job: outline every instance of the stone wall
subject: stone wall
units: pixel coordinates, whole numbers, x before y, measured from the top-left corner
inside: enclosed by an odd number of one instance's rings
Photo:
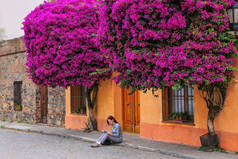
[[[66,89],[57,87],[58,88],[48,88],[48,118],[47,118],[49,126],[50,125],[55,125],[57,126],[64,125],[65,117],[65,100],[66,102],[65,95],[65,90]]]
[[[35,85],[27,77],[26,69],[24,63],[26,62],[25,49],[21,39],[12,40],[0,43],[0,118],[4,120],[13,121],[28,121],[32,122],[36,121],[35,110]],[[14,108],[14,101],[13,103],[14,95],[14,81],[22,81],[22,101],[23,111],[15,111]]]
[[[26,121],[36,123],[40,121],[40,102],[39,87],[37,86],[28,78],[25,65],[26,61],[26,57],[25,48],[21,38],[15,39],[3,42],[0,42],[0,119],[10,121]],[[64,126],[65,98],[65,92],[63,88],[49,88],[48,95],[48,124],[51,125]],[[14,81],[22,81],[22,104],[23,108],[22,111],[14,111]]]

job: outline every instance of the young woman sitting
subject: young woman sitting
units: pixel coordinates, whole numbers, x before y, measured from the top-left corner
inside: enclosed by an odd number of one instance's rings
[[[120,124],[119,124],[113,116],[108,116],[107,121],[107,126],[108,124],[111,128],[111,132],[103,131],[103,135],[100,136],[96,142],[96,144],[90,146],[93,147],[98,147],[102,145],[108,145],[112,144],[121,143],[122,141],[122,133]]]

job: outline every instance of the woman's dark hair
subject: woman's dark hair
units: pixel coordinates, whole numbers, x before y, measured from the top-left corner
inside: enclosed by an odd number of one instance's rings
[[[118,123],[116,119],[111,115],[107,117],[107,123],[109,126],[108,120],[113,120],[115,122],[113,123]]]

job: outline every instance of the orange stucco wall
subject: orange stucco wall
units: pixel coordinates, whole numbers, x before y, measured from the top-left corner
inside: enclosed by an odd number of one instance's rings
[[[153,96],[151,92],[144,93],[140,92],[140,106],[141,104],[140,113],[140,136],[143,138],[150,138],[155,140],[179,143],[191,145],[196,146],[200,146],[200,141],[199,137],[207,132],[207,109],[204,101],[201,97],[198,90],[195,85],[194,94],[194,124],[188,125],[184,124],[166,123],[162,121],[162,98],[161,91],[158,91],[159,97],[157,98]],[[236,78],[231,82],[227,93],[224,110],[219,114],[215,120],[215,130],[216,130],[220,140],[220,146],[228,150],[234,151],[238,151],[238,81],[238,72],[235,73]],[[111,80],[107,80],[100,83],[97,101],[97,107],[96,111],[97,115],[98,127],[99,131],[104,129],[109,130],[106,124],[106,119],[108,115],[114,115],[123,127],[122,98],[122,90]],[[70,92],[68,88],[66,91],[66,116],[65,120],[66,124],[66,128],[75,129],[81,129],[85,127],[85,123],[87,120],[87,116],[84,116],[70,113]]]
[[[141,93],[140,97],[141,107],[141,117],[140,132],[140,136],[144,138],[149,138],[162,141],[172,142],[186,144],[196,146],[200,146],[200,141],[199,137],[207,132],[207,117],[208,111],[205,102],[200,95],[198,90],[195,86],[194,93],[194,125],[179,124],[171,123],[166,123],[162,121],[162,96],[161,91],[158,91],[159,97],[157,98],[153,97],[152,93],[150,92],[146,94]],[[219,114],[215,120],[215,130],[216,130],[220,140],[220,146],[225,149],[233,151],[238,151],[238,88],[238,72],[235,72],[235,78],[230,82],[224,107],[223,111]]]
[[[107,126],[106,122],[106,118],[110,115],[112,115],[116,117],[121,124],[122,122],[122,112],[121,89],[111,80],[100,81],[98,93],[96,110],[98,126],[98,130],[107,130],[111,129]],[[69,129],[83,129],[85,128],[85,124],[87,121],[87,116],[78,114],[71,114],[70,109],[70,88],[66,88],[66,110],[65,123],[65,127]]]

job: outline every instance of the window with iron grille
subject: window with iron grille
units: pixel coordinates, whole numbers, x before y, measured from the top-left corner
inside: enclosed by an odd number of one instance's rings
[[[170,87],[164,88],[163,91],[163,121],[169,121],[184,122],[193,123],[194,121],[194,91],[193,86],[190,86],[182,87],[181,86],[174,90]]]
[[[14,110],[17,111],[21,111],[22,109],[22,81],[15,81],[14,84]]]
[[[80,86],[71,86],[71,113],[86,114],[86,87]]]

